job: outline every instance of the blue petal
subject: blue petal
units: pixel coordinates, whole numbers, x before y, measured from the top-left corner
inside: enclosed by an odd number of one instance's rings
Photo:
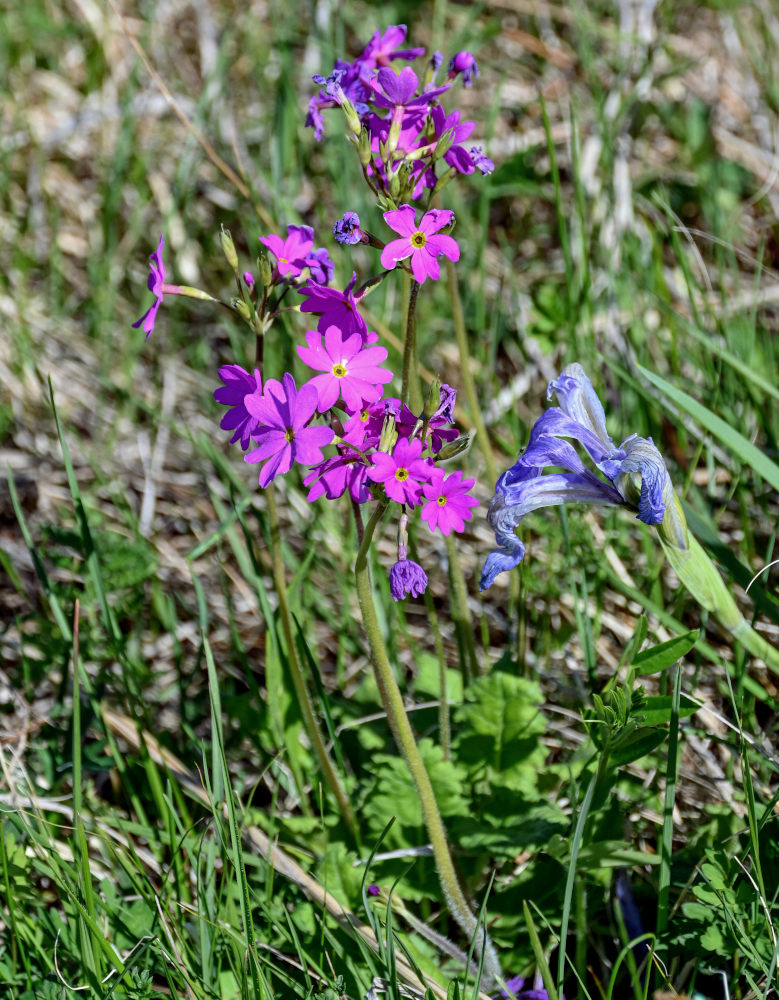
[[[522,468],[521,459],[500,477],[496,486],[496,494],[491,501],[487,516],[499,547],[488,556],[481,576],[480,589],[487,589],[499,573],[516,567],[524,556],[524,546],[515,533],[515,528],[527,514],[539,508],[573,502],[579,502],[609,505],[624,505],[624,499],[616,490],[589,471],[540,475],[536,469]]]
[[[642,438],[637,435],[632,435],[622,443],[626,456],[620,467],[620,474],[617,486],[624,497],[628,484],[625,479],[640,473],[641,480],[638,507],[638,518],[647,524],[657,524],[662,523],[667,503],[671,500],[671,484],[663,458],[651,439]]]
[[[625,453],[609,440],[606,444],[602,439],[591,427],[572,418],[559,407],[552,407],[544,412],[536,422],[531,432],[529,448],[535,445],[538,439],[551,436],[574,439],[582,444],[597,467],[611,479],[618,469],[619,464]],[[576,472],[576,466],[566,461],[560,462],[552,461],[545,464],[559,464]]]
[[[589,378],[580,364],[574,363],[565,367],[558,378],[549,383],[547,398],[551,398],[552,394],[556,394],[560,407],[567,416],[593,433],[607,450],[613,447],[612,440],[606,429],[604,409],[595,391]]]

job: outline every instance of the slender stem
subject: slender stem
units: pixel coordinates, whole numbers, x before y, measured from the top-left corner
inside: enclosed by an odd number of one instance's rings
[[[405,331],[402,364],[402,378],[401,401],[411,406],[412,410],[417,414],[421,412],[423,404],[417,371],[414,363],[416,354],[416,305],[419,288],[419,282],[412,280],[404,270],[403,275],[403,284],[404,290],[408,287]]]
[[[358,599],[364,627],[368,640],[377,683],[393,736],[405,759],[417,790],[427,831],[431,841],[436,867],[443,892],[452,915],[467,936],[471,937],[477,932],[477,920],[468,904],[458,881],[442,821],[428,773],[420,754],[406,713],[401,692],[395,679],[387,654],[374,602],[367,557],[374,531],[386,509],[387,503],[379,503],[368,522],[355,564],[355,579]],[[494,947],[488,937],[485,952],[485,968],[491,981],[500,975],[500,967]]]
[[[440,742],[444,760],[450,760],[451,750],[450,715],[448,698],[447,665],[437,614],[430,588],[426,588],[424,595],[429,622],[432,630],[439,670],[439,722]]]
[[[460,562],[454,535],[450,534],[446,539],[446,545],[449,568],[452,602],[452,616],[462,644],[464,656],[463,667],[464,680],[476,677],[480,673],[473,629],[470,622],[467,587]]]
[[[356,833],[356,825],[351,805],[328,755],[324,739],[314,712],[314,707],[303,675],[295,641],[287,595],[278,512],[275,500],[274,488],[271,483],[265,490],[269,516],[273,573],[279,604],[279,610],[288,659],[297,698],[303,715],[304,722],[322,773],[337,801],[342,814],[351,832]]]
[[[471,370],[467,336],[455,267],[450,260],[446,257],[447,279],[450,294],[455,333],[460,363],[460,376],[473,424],[477,432],[477,440],[485,460],[487,474],[491,484],[495,483],[497,476],[496,463],[492,452],[477,395]]]

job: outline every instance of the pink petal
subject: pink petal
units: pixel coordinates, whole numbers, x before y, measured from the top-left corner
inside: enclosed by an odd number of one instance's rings
[[[411,205],[403,204],[396,210],[385,212],[383,217],[392,230],[400,234],[406,236],[410,236],[415,230],[415,223],[416,211]]]
[[[388,269],[394,268],[397,262],[410,256],[414,250],[408,237],[396,240],[394,240],[387,244],[383,250],[380,258],[382,266]]]
[[[430,273],[432,277],[437,278],[438,274],[433,273],[434,267],[437,269],[434,258],[428,254],[426,254],[424,249],[416,249],[411,256],[411,267],[414,278],[420,283],[424,283]],[[440,275],[440,268],[438,270]]]
[[[460,254],[459,246],[453,238],[447,235],[433,235],[428,238],[425,249],[436,255],[443,254],[453,261],[459,260]]]
[[[259,474],[259,485],[264,489],[277,475],[286,473],[291,468],[292,462],[292,449],[288,443],[285,448],[272,458],[264,465]]]

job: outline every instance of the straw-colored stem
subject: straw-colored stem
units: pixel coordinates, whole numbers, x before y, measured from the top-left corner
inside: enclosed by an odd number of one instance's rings
[[[301,709],[305,726],[321,771],[328,786],[335,796],[344,819],[352,833],[356,832],[355,818],[349,800],[329,757],[300,664],[292,624],[292,620],[287,598],[285,569],[283,559],[278,511],[275,502],[274,487],[270,483],[265,492],[269,517],[273,574],[279,605],[279,611],[290,670],[296,695]]]
[[[358,600],[369,646],[377,683],[393,736],[405,759],[418,793],[425,825],[431,841],[435,863],[441,886],[452,916],[467,936],[472,938],[477,932],[477,920],[466,900],[457,878],[446,835],[429,776],[417,746],[405,709],[402,696],[391,667],[382,635],[374,601],[368,564],[368,554],[375,529],[386,509],[386,504],[379,503],[366,526],[355,564],[355,578]],[[485,969],[491,981],[500,976],[500,967],[494,947],[487,937],[485,957]]]

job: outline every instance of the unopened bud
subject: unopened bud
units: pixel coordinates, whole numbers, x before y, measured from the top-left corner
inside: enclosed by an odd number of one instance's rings
[[[442,462],[450,460],[467,452],[471,444],[476,431],[472,430],[466,434],[444,444],[436,456],[437,461]]]
[[[264,287],[269,287],[272,283],[272,269],[267,257],[263,251],[260,251],[257,260],[257,267],[260,280]]]
[[[424,417],[429,421],[437,412],[440,406],[441,386],[441,381],[437,378],[433,378],[428,388],[425,400],[424,411]]]
[[[360,161],[363,167],[367,167],[370,163],[372,158],[371,139],[371,134],[367,127],[362,126],[360,132],[358,144],[358,149]]]
[[[401,189],[401,179],[398,173],[393,173],[389,180],[389,192],[390,196],[393,200],[398,201]]]
[[[347,125],[350,131],[355,138],[359,138],[362,130],[362,124],[358,113],[353,103],[348,98],[344,97],[340,103],[346,117]]]
[[[378,450],[388,454],[391,453],[398,439],[395,418],[391,413],[384,417]]]
[[[433,162],[435,162],[443,157],[450,149],[454,141],[454,129],[447,129],[437,141],[433,155]]]
[[[249,308],[244,300],[236,297],[231,300],[231,306],[241,317],[247,321],[251,321],[251,313]]]
[[[228,264],[234,271],[238,269],[238,258],[230,231],[221,226],[220,233],[220,241],[222,249]]]

